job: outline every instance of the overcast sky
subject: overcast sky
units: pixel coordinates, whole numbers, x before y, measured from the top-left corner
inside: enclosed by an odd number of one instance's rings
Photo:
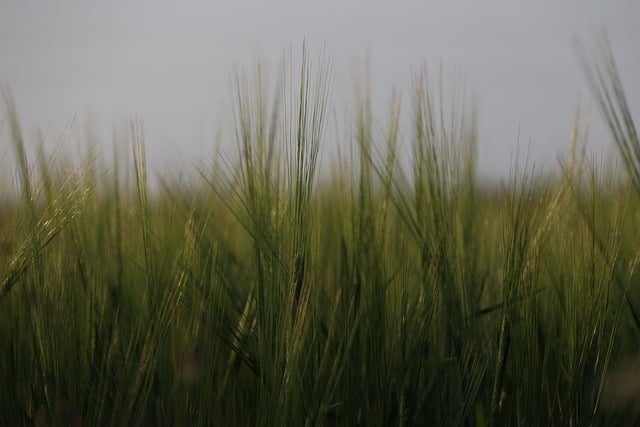
[[[572,118],[579,92],[585,109],[590,101],[572,41],[575,36],[588,42],[597,27],[606,26],[631,107],[637,120],[640,109],[640,4],[637,0],[613,1],[371,1],[231,1],[227,2],[93,1],[26,1],[0,0],[0,81],[11,87],[25,132],[33,142],[36,128],[50,128],[48,143],[54,144],[57,135],[76,114],[78,133],[90,125],[111,152],[111,126],[132,117],[143,118],[150,157],[159,164],[179,157],[187,162],[211,152],[215,126],[231,125],[228,115],[232,66],[244,66],[260,58],[275,66],[286,50],[299,50],[304,38],[314,53],[325,47],[335,72],[334,99],[338,105],[352,99],[350,88],[357,62],[369,55],[376,102],[383,106],[393,85],[406,90],[413,72],[424,62],[430,69],[461,70],[465,74],[470,95],[477,101],[480,133],[479,160],[482,175],[504,176],[508,171],[518,138],[522,148],[531,147],[531,159],[547,168],[553,168],[558,154],[567,153]],[[592,124],[591,148],[600,152],[609,152],[610,142],[599,121]],[[0,155],[10,153],[5,131]]]

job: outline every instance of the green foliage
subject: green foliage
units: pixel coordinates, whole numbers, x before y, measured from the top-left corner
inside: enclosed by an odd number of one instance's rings
[[[30,164],[13,101],[7,91],[4,96],[19,173],[18,198],[4,193],[0,219],[0,425],[596,425],[628,425],[640,421],[637,358],[640,351],[640,293],[637,288],[638,240],[637,136],[611,57],[604,55],[604,70],[591,67],[590,78],[631,177],[629,184],[586,162],[583,130],[576,116],[571,158],[555,179],[519,171],[500,188],[482,188],[475,176],[476,132],[462,96],[447,110],[442,90],[434,95],[425,68],[415,77],[408,114],[403,112],[399,93],[392,96],[386,121],[374,117],[368,81],[357,90],[358,104],[342,143],[343,156],[327,180],[320,180],[319,160],[325,133],[332,75],[329,62],[321,55],[314,65],[305,48],[298,77],[283,64],[272,94],[259,67],[253,80],[238,72],[234,83],[236,160],[221,156],[188,187],[163,176],[158,191],[149,190],[144,137],[140,124],[132,123],[133,166],[115,162],[110,174],[96,159],[73,169],[40,153],[35,167]],[[135,177],[133,184],[123,181],[123,168]]]

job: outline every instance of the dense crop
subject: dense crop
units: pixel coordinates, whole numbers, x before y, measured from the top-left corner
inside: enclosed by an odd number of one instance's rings
[[[387,119],[375,119],[365,86],[343,142],[343,155],[328,176],[320,176],[318,161],[325,135],[332,73],[325,58],[313,66],[305,55],[299,77],[284,74],[271,95],[259,74],[255,80],[237,75],[234,133],[239,156],[222,156],[199,172],[200,181],[175,185],[168,176],[157,191],[149,192],[142,127],[132,124],[133,162],[130,181],[121,161],[106,169],[96,159],[76,166],[47,161],[43,152],[30,164],[13,102],[6,91],[7,121],[16,155],[18,191],[10,194],[4,185],[0,217],[0,425],[424,425],[627,425],[640,420],[640,332],[639,247],[640,145],[612,59],[605,44],[595,62],[585,58],[585,69],[631,179],[609,172],[584,154],[584,129],[576,115],[572,154],[555,177],[516,173],[502,187],[482,187],[475,175],[475,123],[464,114],[464,101],[445,112],[443,97],[431,91],[425,71],[416,76],[409,111],[402,111],[399,97],[392,98]]]

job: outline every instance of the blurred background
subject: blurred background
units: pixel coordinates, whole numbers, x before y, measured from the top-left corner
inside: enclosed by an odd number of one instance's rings
[[[34,148],[41,139],[48,150],[53,152],[68,123],[74,119],[69,146],[93,144],[111,156],[113,141],[131,151],[126,135],[128,118],[143,120],[151,169],[157,173],[167,167],[188,168],[197,160],[214,152],[217,129],[232,129],[232,77],[234,69],[249,69],[258,59],[270,67],[272,78],[282,57],[292,51],[298,57],[305,39],[313,56],[324,48],[335,73],[332,108],[337,117],[354,101],[354,82],[363,78],[367,62],[372,78],[372,92],[376,112],[383,117],[393,86],[408,98],[412,78],[423,63],[431,72],[435,86],[441,68],[445,90],[465,78],[468,98],[477,106],[479,133],[479,176],[492,179],[507,177],[518,145],[541,170],[555,170],[558,156],[568,154],[573,116],[579,99],[583,113],[592,112],[589,149],[604,157],[612,155],[614,149],[592,103],[575,49],[575,39],[581,40],[589,51],[594,34],[606,27],[633,114],[640,112],[640,3],[633,0],[609,1],[584,0],[523,2],[505,1],[322,1],[184,1],[58,1],[36,2],[1,0],[0,5],[0,82],[12,92],[27,143]],[[4,166],[13,156],[6,119],[6,106],[0,106],[1,159]],[[234,150],[232,138],[221,137],[222,150]]]

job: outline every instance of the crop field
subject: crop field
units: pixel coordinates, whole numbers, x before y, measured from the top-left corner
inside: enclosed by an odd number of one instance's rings
[[[415,77],[406,110],[398,96],[391,97],[387,117],[376,117],[365,86],[345,129],[340,155],[331,169],[320,163],[327,136],[332,75],[329,61],[304,54],[301,69],[274,82],[237,73],[232,130],[236,151],[215,156],[186,183],[165,175],[152,187],[147,172],[144,131],[138,122],[131,122],[131,160],[105,164],[97,155],[77,163],[63,161],[43,151],[30,156],[11,93],[4,90],[6,113],[2,122],[15,156],[2,167],[0,218],[0,426],[239,425],[292,426],[489,425],[632,425],[640,422],[640,144],[610,51],[605,42],[592,57],[584,53],[584,71],[621,158],[618,171],[585,153],[587,127],[576,113],[571,152],[553,175],[539,175],[531,165],[514,166],[511,180],[489,187],[476,178],[476,125],[460,100],[450,111],[424,70]]]

